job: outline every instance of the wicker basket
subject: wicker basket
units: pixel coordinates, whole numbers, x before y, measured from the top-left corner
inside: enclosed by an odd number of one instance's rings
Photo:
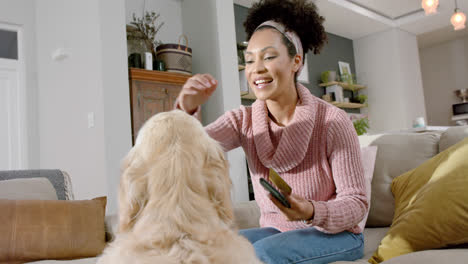
[[[156,52],[157,60],[161,60],[164,61],[166,70],[169,72],[175,72],[192,75],[192,49],[188,47],[188,40],[186,35],[181,35],[179,38],[178,44],[164,44],[160,45],[156,48]],[[180,42],[183,37],[187,46],[181,45],[180,46]]]

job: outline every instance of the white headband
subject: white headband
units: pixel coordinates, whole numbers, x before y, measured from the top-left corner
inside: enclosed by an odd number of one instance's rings
[[[304,55],[303,52],[302,44],[298,35],[293,31],[286,31],[285,27],[283,24],[276,22],[272,20],[267,20],[269,21],[264,22],[258,26],[255,30],[256,32],[260,27],[265,26],[269,26],[274,28],[281,33],[293,44],[296,49],[297,55],[298,53],[301,57],[301,65],[297,72],[298,77],[303,68]]]

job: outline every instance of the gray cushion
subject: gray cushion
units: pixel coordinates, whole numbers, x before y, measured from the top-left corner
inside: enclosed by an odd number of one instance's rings
[[[364,250],[364,255],[363,259],[369,259],[374,253],[377,249],[380,244],[381,241],[385,236],[390,228],[389,227],[385,227],[381,228],[376,227],[374,228],[365,228],[364,231],[364,241],[365,245]]]
[[[33,178],[46,178],[50,181],[54,188],[57,196],[59,200],[72,200],[74,199],[70,176],[68,174],[60,170],[15,170],[17,171],[11,170],[13,171],[0,171],[0,180],[22,179]]]
[[[419,263],[426,264],[439,264],[443,263],[458,264],[464,264],[468,263],[468,249],[443,249],[441,250],[429,250],[421,251],[399,256],[383,262],[383,264],[415,264]]]
[[[468,257],[468,249],[445,249],[441,250],[429,250],[416,252],[405,255],[399,256],[386,261],[381,264],[439,264],[443,263],[458,264],[466,264]],[[354,261],[341,261],[330,263],[333,264],[370,264],[367,261],[368,258],[364,258]]]
[[[468,126],[455,126],[457,127],[452,127],[448,129],[443,133],[442,133],[439,144],[439,152],[441,152],[445,150],[451,146],[462,140],[466,137],[468,137]]]
[[[19,178],[21,179],[16,179],[6,180],[0,181],[0,199],[23,200],[57,200],[57,196],[56,192],[54,188],[48,179],[44,178],[31,178],[25,179]]]
[[[394,199],[390,187],[392,180],[396,177],[410,170],[415,168],[438,153],[440,133],[411,133],[385,134],[358,136],[362,148],[369,145],[378,146],[377,154],[371,188],[371,199],[369,215],[367,222],[367,226],[382,227],[388,226],[392,223],[394,212]]]

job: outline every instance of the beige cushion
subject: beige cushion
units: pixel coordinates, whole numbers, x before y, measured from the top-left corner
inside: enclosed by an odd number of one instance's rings
[[[369,216],[367,222],[367,226],[379,226],[381,227],[388,226],[392,223],[394,211],[394,201],[390,186],[394,178],[410,170],[415,168],[438,153],[439,133],[402,133],[400,134],[384,134],[359,136],[361,147],[372,145],[378,147],[375,165],[371,191],[372,192]]]
[[[55,190],[53,186],[50,181],[46,178],[17,178],[19,179],[4,180],[0,182],[0,199],[25,200],[58,200],[57,195]]]
[[[94,257],[100,254],[105,246],[105,226],[104,222],[106,202],[106,197],[101,197],[91,200],[72,201],[60,200],[14,200],[0,199],[0,234],[0,263],[9,263],[51,259],[70,259],[88,257]]]
[[[247,202],[239,202],[234,205],[234,214],[236,227],[239,229],[244,229],[260,227],[259,224],[260,214],[260,210],[256,202],[257,201],[249,201]]]
[[[86,258],[71,260],[65,260],[61,261],[53,260],[47,260],[31,262],[26,262],[29,264],[95,264],[97,261],[97,257],[93,257],[95,258]]]
[[[468,126],[459,126],[455,127],[452,127],[448,129],[443,133],[442,133],[439,144],[439,152],[441,152],[445,150],[451,146],[462,140],[466,137],[468,137]]]
[[[371,191],[371,186],[375,164],[376,155],[377,151],[377,146],[367,146],[369,147],[365,147],[361,148],[362,164],[363,164],[364,174],[366,189],[366,193],[369,205],[370,205]],[[366,224],[369,213],[369,211],[367,211],[364,217],[358,225],[363,231]]]

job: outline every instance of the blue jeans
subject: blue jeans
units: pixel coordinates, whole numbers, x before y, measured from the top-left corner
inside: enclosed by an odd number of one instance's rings
[[[253,245],[258,258],[267,264],[317,264],[328,263],[336,261],[353,261],[363,257],[364,243],[363,234],[356,234],[346,231],[336,234],[325,234],[312,227],[309,228],[285,232],[281,232],[273,228],[256,228],[240,230],[239,233],[248,239]]]

